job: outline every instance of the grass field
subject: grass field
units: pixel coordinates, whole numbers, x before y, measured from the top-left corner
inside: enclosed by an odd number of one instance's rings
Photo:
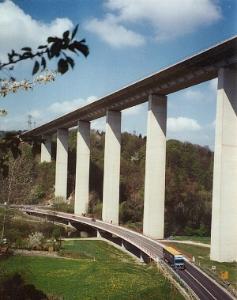
[[[229,272],[229,277],[228,281],[235,290],[237,290],[237,263],[219,263],[215,261],[211,261],[210,258],[210,249],[205,247],[202,247],[194,245],[180,244],[174,243],[170,242],[172,243],[166,243],[177,249],[187,256],[191,259],[193,255],[195,258],[196,264],[200,264],[201,268],[202,268],[214,277],[220,280],[220,272],[227,271]],[[212,266],[216,266],[216,271],[214,272],[211,270]]]
[[[180,242],[180,240],[184,241],[189,240],[187,241],[199,242],[207,244],[210,244],[210,237],[206,237],[194,236],[173,236],[174,241],[175,240],[179,240]]]
[[[0,262],[0,266],[9,272],[23,272],[25,279],[46,293],[61,296],[65,299],[78,299],[82,300],[93,299],[115,299],[119,300],[126,299],[132,300],[167,299],[171,299],[178,300],[183,298],[171,284],[160,274],[155,266],[140,265],[131,257],[103,241],[68,241],[63,244],[65,254],[80,258],[72,259],[40,257],[32,257],[16,256]]]

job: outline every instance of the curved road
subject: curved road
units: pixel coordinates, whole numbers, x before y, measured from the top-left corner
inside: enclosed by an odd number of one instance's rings
[[[42,216],[55,216],[64,220],[68,221],[77,222],[91,226],[96,229],[99,229],[110,233],[116,236],[121,238],[126,241],[135,246],[157,262],[162,259],[162,248],[164,247],[162,244],[143,235],[120,226],[115,225],[111,224],[98,220],[93,221],[89,217],[76,216],[71,214],[42,209],[24,206],[20,208],[25,212]],[[231,300],[236,299],[231,295],[223,288],[190,262],[186,261],[186,270],[174,270],[177,275],[188,285],[197,297],[202,300]]]

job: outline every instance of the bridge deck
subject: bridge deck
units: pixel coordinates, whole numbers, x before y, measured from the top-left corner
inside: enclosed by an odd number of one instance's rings
[[[235,36],[230,39],[225,41],[197,54],[160,71],[145,78],[129,85],[90,104],[80,108],[74,111],[27,132],[22,135],[28,137],[46,134],[52,134],[59,128],[69,128],[77,125],[78,120],[90,121],[105,116],[107,110],[114,110],[119,111],[147,101],[148,95],[152,93],[163,95],[167,95],[180,90],[212,79],[216,77],[220,67],[225,67],[231,65],[236,64],[237,44],[237,36]]]

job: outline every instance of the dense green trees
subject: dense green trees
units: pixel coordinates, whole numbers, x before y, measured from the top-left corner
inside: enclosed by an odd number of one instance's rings
[[[207,148],[192,144],[179,142],[180,141],[170,140],[167,144],[167,155],[166,178],[166,213],[165,217],[166,223],[166,229],[168,233],[180,233],[189,234],[193,231],[198,234],[204,235],[210,232],[211,212],[211,198],[212,180],[213,158],[213,153]]]
[[[208,148],[181,142],[176,140],[169,140],[167,143],[166,186],[166,209],[165,213],[166,235],[175,234],[194,234],[205,235],[210,233],[211,211],[211,200],[213,157],[213,153]],[[120,195],[120,221],[125,224],[128,223],[133,223],[138,230],[141,229],[143,214],[144,183],[145,165],[145,157],[146,139],[134,134],[124,133],[122,135],[121,160]],[[103,161],[104,139],[104,132],[92,131],[91,140],[90,205],[90,212],[97,216],[101,216],[103,181]],[[69,168],[70,178],[74,180],[75,175],[76,143],[76,133],[72,131],[70,141],[69,166],[73,165],[73,168]],[[72,183],[68,191],[73,191],[74,187]]]
[[[8,176],[1,176],[1,185],[0,196],[1,202],[13,203],[18,204],[22,203],[27,202],[31,192],[34,175],[33,170],[34,162],[33,157],[31,151],[31,147],[23,143],[20,147],[21,152],[22,150],[22,155],[14,158],[10,150],[7,154],[8,158]]]
[[[165,221],[165,225],[166,235],[177,234],[193,234],[206,235],[210,233],[211,211],[211,200],[213,157],[213,152],[206,147],[185,143],[175,140],[168,140],[167,145],[166,186]],[[145,168],[145,158],[146,138],[134,134],[124,133],[122,135],[121,160],[120,199],[120,220],[123,224],[127,224],[141,230],[143,214],[144,182]],[[15,174],[17,176],[24,174],[24,180],[18,184],[19,191],[18,195],[11,197],[11,202],[24,203],[37,203],[42,201],[46,202],[53,198],[55,162],[49,163],[38,164],[29,152],[29,148],[25,146],[22,156],[17,160],[18,170]],[[90,203],[89,207],[90,213],[97,217],[101,216],[103,192],[103,167],[104,133],[92,130],[91,135],[90,194]],[[71,131],[69,139],[69,158],[68,195],[73,195],[75,184],[76,148],[76,131]],[[7,194],[0,193],[0,201],[4,202]],[[38,158],[37,152],[37,148],[34,154]],[[55,141],[52,148],[55,149]],[[55,150],[53,155],[55,159]]]

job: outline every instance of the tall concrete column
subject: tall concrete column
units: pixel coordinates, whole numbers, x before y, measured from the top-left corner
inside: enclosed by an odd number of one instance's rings
[[[120,159],[121,137],[121,112],[115,111],[107,111],[106,122],[105,146],[104,157],[104,171],[103,194],[103,202],[102,217],[103,221],[115,224],[118,224],[119,220],[119,194],[120,172]]]
[[[51,162],[51,136],[46,135],[48,136],[43,136],[44,142],[41,143],[41,163],[44,162]]]
[[[215,141],[214,164],[213,182],[212,215],[211,240],[211,250],[210,255],[211,259],[221,262],[226,262],[237,261],[237,69],[220,69],[218,76],[217,108],[216,113],[216,130]]]
[[[65,201],[67,197],[67,178],[68,158],[68,129],[58,129],[57,132],[57,143],[56,160],[56,164],[55,185],[55,197],[62,197]]]
[[[143,234],[156,239],[164,237],[164,211],[165,189],[165,176],[166,154],[166,132],[167,110],[167,96],[149,95],[148,111],[147,130],[146,153],[145,178],[144,205]]]
[[[88,212],[89,194],[89,177],[90,155],[90,122],[84,121],[78,121],[77,142],[77,149],[76,168],[76,172],[75,195],[75,205],[74,210],[75,214],[82,214]]]

